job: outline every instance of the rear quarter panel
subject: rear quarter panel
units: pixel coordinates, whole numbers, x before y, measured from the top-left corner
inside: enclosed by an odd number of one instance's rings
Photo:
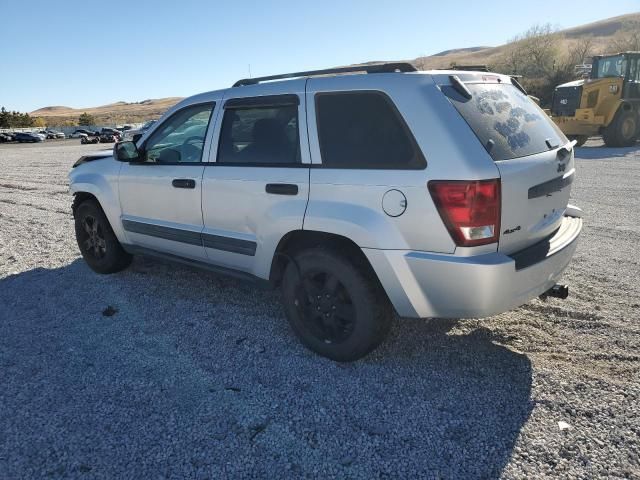
[[[455,245],[441,219],[427,189],[427,182],[434,179],[471,180],[499,177],[497,169],[471,130],[434,83],[430,75],[418,74],[376,74],[313,78],[307,83],[307,117],[312,165],[310,177],[310,195],[303,229],[323,231],[347,236],[362,248],[417,250],[447,253],[455,252]],[[314,96],[320,92],[338,92],[359,90],[380,91],[388,95],[411,131],[427,162],[425,170],[381,170],[323,168],[318,138]],[[391,188],[403,192],[407,200],[407,210],[399,217],[387,216],[382,207],[382,197]]]

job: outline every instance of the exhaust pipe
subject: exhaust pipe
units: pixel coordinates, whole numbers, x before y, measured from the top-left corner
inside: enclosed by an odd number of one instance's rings
[[[553,297],[561,299],[565,299],[568,298],[569,292],[569,286],[560,284],[556,284],[540,296],[544,298],[549,297]]]

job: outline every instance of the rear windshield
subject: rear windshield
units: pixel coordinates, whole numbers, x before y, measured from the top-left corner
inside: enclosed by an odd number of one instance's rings
[[[494,161],[507,160],[539,153],[564,145],[567,141],[562,133],[535,102],[511,84],[473,83],[464,83],[473,96],[468,100],[450,85],[442,86],[442,90],[469,125]]]

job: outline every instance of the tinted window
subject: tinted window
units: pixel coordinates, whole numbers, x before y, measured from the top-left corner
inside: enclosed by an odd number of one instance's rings
[[[214,104],[209,103],[194,105],[180,110],[174,114],[155,131],[145,145],[146,157],[147,162],[168,163],[201,162],[206,134]]]
[[[298,125],[298,107],[294,105],[284,105],[250,108],[226,108],[221,130],[218,158],[218,163],[245,164],[288,164],[300,162],[300,147]]]
[[[442,86],[442,90],[469,125],[494,161],[511,159],[543,152],[550,149],[546,141],[555,148],[568,142],[565,137],[538,105],[511,84],[464,83],[473,96],[469,99],[465,98],[451,86]]]
[[[319,139],[323,165],[334,168],[408,169],[423,169],[426,163],[419,150],[416,143],[399,113],[386,95],[378,92],[346,92],[344,93],[321,93],[316,95],[316,112]]]

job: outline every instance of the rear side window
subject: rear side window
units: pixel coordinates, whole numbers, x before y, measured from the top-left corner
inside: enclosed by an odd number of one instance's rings
[[[537,104],[511,84],[464,83],[473,96],[468,100],[450,85],[441,86],[442,90],[469,125],[494,161],[506,160],[540,153],[568,142],[561,132]]]
[[[323,166],[334,168],[389,169],[424,169],[426,162],[406,124],[389,98],[381,92],[341,92],[337,93],[320,93],[315,96],[319,140]]]
[[[253,165],[284,164],[300,163],[300,145],[298,123],[298,106],[293,104],[285,105],[247,106],[250,102],[237,108],[233,107],[226,107],[222,123],[217,162],[223,164],[249,164]]]

